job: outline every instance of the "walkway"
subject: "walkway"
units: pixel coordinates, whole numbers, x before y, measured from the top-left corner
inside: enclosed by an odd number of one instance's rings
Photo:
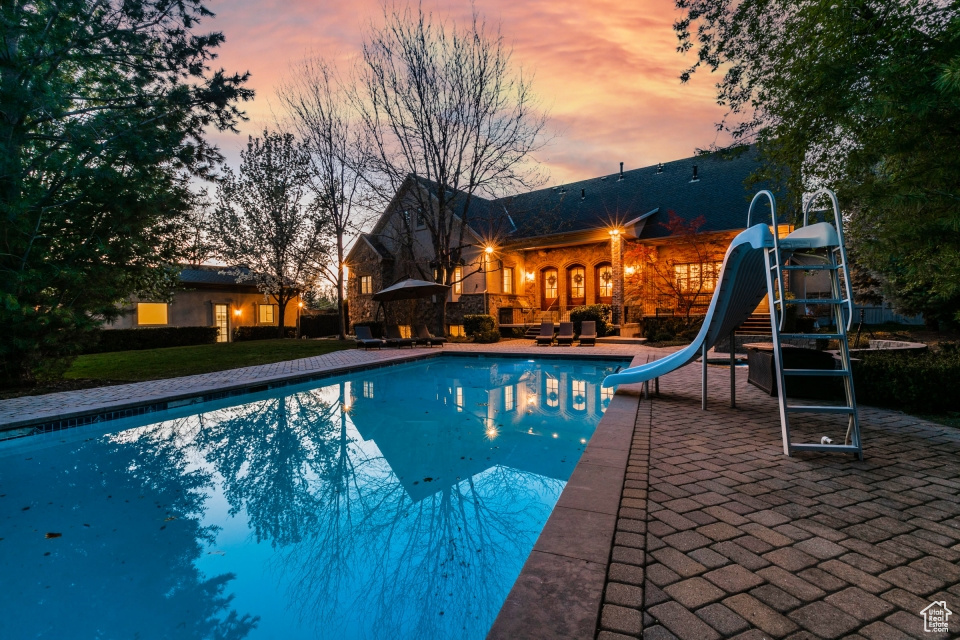
[[[725,370],[711,367],[711,408],[700,412],[699,366],[690,366],[661,379],[661,397],[640,402],[601,612],[599,640],[620,640],[627,638],[697,640],[783,638],[855,638],[880,639],[960,637],[960,432],[891,411],[861,409],[866,460],[858,463],[849,456],[802,454],[789,458],[782,454],[776,400],[745,384],[745,372],[738,377],[738,409],[728,407],[729,378]],[[946,602],[952,613],[949,634],[925,633],[920,612],[934,601]],[[824,432],[825,424],[814,424],[808,435]]]

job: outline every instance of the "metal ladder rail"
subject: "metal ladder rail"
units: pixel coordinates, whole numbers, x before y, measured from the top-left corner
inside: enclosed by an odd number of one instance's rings
[[[830,196],[834,206],[835,222],[840,240],[839,246],[828,248],[825,269],[830,271],[831,299],[816,301],[820,304],[829,304],[832,308],[834,324],[837,328],[836,334],[780,334],[787,304],[804,304],[805,300],[786,300],[780,294],[780,300],[774,300],[774,272],[778,280],[776,290],[778,294],[784,290],[782,279],[790,265],[783,265],[776,260],[784,254],[777,252],[771,265],[769,250],[767,256],[768,294],[771,312],[771,323],[774,335],[774,352],[778,386],[778,401],[780,408],[783,441],[785,455],[804,450],[846,452],[854,453],[862,461],[863,456],[858,414],[853,386],[849,347],[847,335],[852,316],[852,295],[845,251],[843,245],[842,223],[835,196],[825,189],[815,193],[804,208],[804,223],[807,224],[809,206],[824,192]],[[829,372],[817,370],[783,369],[782,352],[782,337],[809,337],[820,338],[829,337],[838,340],[842,369]],[[844,444],[840,445],[818,443],[793,443],[790,438],[789,413],[847,414],[848,424]],[[827,376],[842,377],[844,386],[845,405],[791,405],[787,402],[784,383],[785,376]],[[845,275],[842,289],[839,276],[841,269]],[[845,304],[849,311],[844,318],[844,309]]]

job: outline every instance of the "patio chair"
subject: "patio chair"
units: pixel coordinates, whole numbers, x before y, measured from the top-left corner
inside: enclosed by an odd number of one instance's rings
[[[386,327],[386,343],[388,347],[398,347],[408,346],[412,348],[415,346],[415,340],[412,338],[404,338],[401,333],[398,325],[394,324],[388,324]]]
[[[560,322],[559,331],[556,340],[558,346],[572,346],[574,339],[574,324],[571,322]]]
[[[595,342],[597,336],[596,332],[595,321],[583,321],[579,338],[579,346],[587,346],[585,345],[595,346]]]
[[[536,343],[538,346],[543,345],[548,346],[552,345],[554,338],[554,326],[552,321],[546,321],[541,323],[541,328],[540,333],[536,338]]]
[[[427,328],[425,324],[418,324],[414,326],[414,331],[418,344],[428,345],[432,347],[433,345],[438,344],[442,347],[447,340],[446,338],[433,336]]]
[[[355,329],[357,348],[362,347],[366,349],[372,347],[382,348],[386,341],[372,337],[369,326],[356,326]]]

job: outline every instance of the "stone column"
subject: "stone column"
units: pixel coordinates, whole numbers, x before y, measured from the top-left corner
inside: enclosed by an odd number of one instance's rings
[[[611,231],[611,258],[613,278],[612,307],[612,324],[619,328],[623,321],[622,315],[623,311],[624,293],[623,294],[624,277],[622,261],[622,237],[618,229]]]

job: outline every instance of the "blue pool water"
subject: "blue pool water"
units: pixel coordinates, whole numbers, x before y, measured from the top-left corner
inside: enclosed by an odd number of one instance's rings
[[[612,395],[599,383],[622,362],[442,357],[161,413],[0,443],[0,638],[139,638],[337,638],[484,638]]]

